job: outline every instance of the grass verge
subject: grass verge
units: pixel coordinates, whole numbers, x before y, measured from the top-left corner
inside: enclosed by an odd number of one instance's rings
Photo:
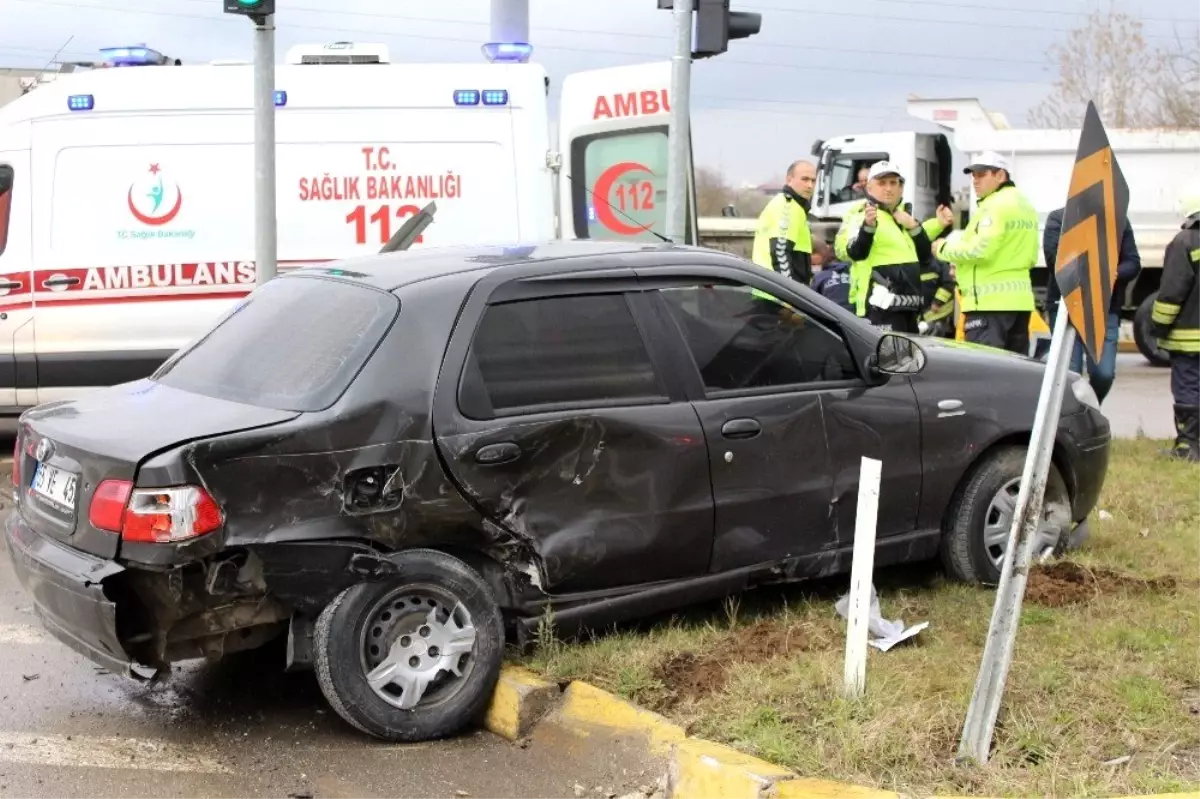
[[[841,699],[844,624],[832,608],[847,584],[846,578],[779,590],[767,590],[570,645],[545,639],[526,664],[556,679],[583,679],[666,715],[695,733],[813,776],[844,780],[903,792],[1065,796],[1111,795],[1195,790],[1200,783],[1200,474],[1194,465],[1165,462],[1156,454],[1161,442],[1117,440],[1100,506],[1112,519],[1093,518],[1088,545],[1048,572],[1031,577],[991,762],[982,768],[955,765],[954,756],[986,636],[994,592],[946,581],[934,566],[880,572],[877,581],[884,618],[932,622],[924,633],[886,653],[870,650],[866,697],[858,702]]]

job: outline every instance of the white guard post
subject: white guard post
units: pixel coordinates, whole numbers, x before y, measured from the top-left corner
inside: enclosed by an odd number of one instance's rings
[[[849,698],[861,697],[865,689],[865,684],[874,559],[881,476],[881,461],[862,456],[859,482],[851,578],[847,614],[847,636],[845,666],[845,695]]]
[[[690,102],[690,72],[692,52],[692,22],[693,0],[674,0],[673,12],[674,30],[676,38],[669,93],[670,111],[668,137],[668,182],[666,224],[666,236],[675,243],[682,244],[685,240],[687,198],[687,175]]]
[[[1023,597],[1043,512],[1044,496],[1068,373],[1069,362],[1076,335],[1063,304],[1057,314],[1031,438],[1002,569],[986,644],[958,751],[958,760],[974,759],[980,765],[987,763],[996,722],[1013,653]]]

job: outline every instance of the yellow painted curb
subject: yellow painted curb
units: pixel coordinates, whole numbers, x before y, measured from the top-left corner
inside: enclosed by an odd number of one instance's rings
[[[794,772],[740,752],[729,747],[699,739],[689,739],[676,744],[670,767],[668,782],[668,795],[674,797],[706,797],[721,798],[745,797],[752,799],[763,797],[777,782],[794,777]]]
[[[652,754],[661,755],[670,752],[671,746],[686,739],[686,734],[683,728],[670,722],[660,715],[641,708],[587,683],[576,681],[570,684],[563,695],[563,701],[554,719],[564,726],[576,728],[583,732],[599,729],[628,734],[644,735],[648,740]]]
[[[820,797],[822,799],[899,799],[900,794],[889,791],[881,791],[875,788],[864,788],[858,785],[848,785],[843,782],[834,782],[830,780],[794,779],[775,783],[775,788],[769,795],[774,799],[807,799]]]
[[[652,755],[667,757],[667,797],[704,797],[708,799],[803,799],[818,797],[825,799],[901,799],[899,793],[828,780],[799,777],[794,771],[711,741],[688,737],[683,728],[658,715],[587,683],[574,681],[560,694],[558,686],[523,668],[505,665],[486,716],[486,728],[509,741],[524,738],[539,724],[552,724],[584,737],[596,733],[644,738]],[[1200,791],[1118,798],[1123,799],[1200,799]],[[955,799],[941,795],[935,799]]]
[[[528,735],[533,726],[552,708],[559,695],[558,686],[542,679],[528,669],[507,665],[503,667],[485,718],[485,725],[488,730],[506,739],[515,741]]]

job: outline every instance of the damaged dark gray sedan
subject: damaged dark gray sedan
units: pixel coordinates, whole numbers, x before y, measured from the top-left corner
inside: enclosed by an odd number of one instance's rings
[[[449,735],[478,719],[495,684],[506,642],[527,641],[549,610],[560,632],[606,624],[759,586],[849,571],[861,456],[882,460],[877,565],[940,558],[953,578],[990,583],[999,572],[1044,366],[1028,359],[948,341],[885,335],[808,290],[728,254],[693,248],[576,242],[521,248],[467,248],[381,255],[286,273],[257,290],[147,379],[27,411],[20,422],[13,472],[17,505],[5,528],[12,561],[46,628],[67,645],[115,671],[142,676],[180,660],[219,656],[286,636],[288,668],[313,668],[329,704],[351,725],[376,737],[409,741]],[[1097,502],[1108,462],[1109,427],[1087,385],[1073,375],[1057,436],[1041,549],[1058,552]]]

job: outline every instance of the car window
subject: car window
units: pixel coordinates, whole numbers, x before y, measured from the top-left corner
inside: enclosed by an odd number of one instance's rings
[[[803,312],[775,300],[755,295],[749,287],[716,285],[663,289],[660,293],[681,331],[709,392],[771,387],[796,386],[855,380],[859,377],[850,349],[838,333]]]
[[[469,354],[495,413],[535,410],[547,406],[602,404],[625,401],[659,401],[666,397],[623,294],[607,294],[542,298],[489,306],[476,332]]]
[[[0,164],[0,255],[6,250],[10,218],[14,170],[9,166]]]
[[[165,363],[152,378],[163,384],[202,395],[281,410],[314,411],[328,407],[340,396],[394,320],[400,301],[393,295],[355,284],[308,277],[281,277],[265,283],[235,307],[208,332]]]

